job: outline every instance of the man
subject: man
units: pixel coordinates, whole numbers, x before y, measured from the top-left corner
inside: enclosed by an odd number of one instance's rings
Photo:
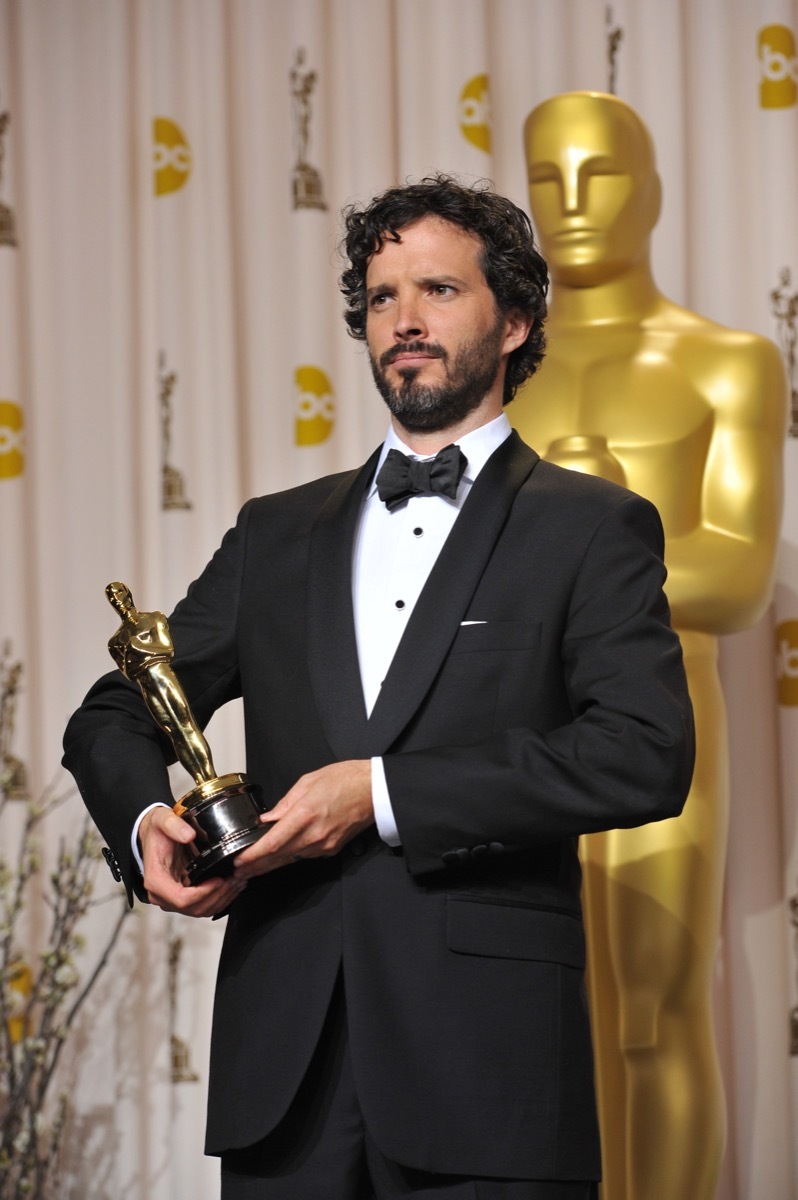
[[[690,784],[693,727],[678,641],[669,626],[659,521],[653,506],[621,488],[546,464],[511,431],[502,406],[542,359],[546,276],[526,215],[501,197],[439,177],[390,191],[346,215],[348,268],[342,277],[350,332],[367,342],[375,380],[392,415],[388,437],[363,468],[246,504],[235,528],[171,617],[175,671],[201,724],[229,698],[243,694],[250,776],[262,786],[272,829],[238,857],[233,878],[185,888],[177,852],[192,833],[171,811],[163,744],[137,693],[115,674],[97,684],[66,732],[66,758],[129,886],[165,909],[205,917],[230,908],[218,979],[211,1059],[207,1151],[221,1156],[224,1200],[352,1200],[409,1196],[454,1200],[581,1200],[594,1196],[600,1168],[586,1002],[577,840],[580,833],[677,814]],[[138,824],[144,880],[138,876],[131,833]]]

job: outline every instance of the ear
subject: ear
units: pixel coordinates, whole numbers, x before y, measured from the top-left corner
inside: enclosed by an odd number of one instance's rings
[[[505,326],[505,334],[502,349],[508,355],[524,343],[532,327],[533,319],[524,315],[518,310],[512,310],[504,316]]]

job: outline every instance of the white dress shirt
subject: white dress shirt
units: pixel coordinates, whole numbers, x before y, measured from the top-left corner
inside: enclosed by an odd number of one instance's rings
[[[353,553],[353,603],[360,672],[367,712],[371,713],[386,674],[420,594],[477,475],[493,452],[509,435],[512,429],[505,413],[456,441],[468,461],[455,500],[436,494],[414,496],[391,512],[379,498],[375,481],[364,502]],[[372,759],[372,790],[377,828],[382,839],[393,846],[400,842],[387,788],[381,757]],[[391,427],[382,449],[377,468],[378,472],[390,449],[397,449],[413,458],[426,458],[411,452]]]

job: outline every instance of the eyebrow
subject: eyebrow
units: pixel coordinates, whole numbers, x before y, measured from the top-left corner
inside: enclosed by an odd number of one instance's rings
[[[632,174],[631,170],[622,164],[618,155],[606,153],[587,154],[577,161],[577,170],[585,170],[591,174]],[[528,170],[528,176],[529,182],[545,181],[562,174],[562,161],[555,159],[541,159],[530,164]]]
[[[446,285],[454,285],[465,289],[470,286],[466,281],[460,277],[448,274],[423,276],[413,282],[422,287]],[[367,298],[388,291],[394,290],[394,285],[389,282],[381,285],[376,285],[367,289],[366,294]]]

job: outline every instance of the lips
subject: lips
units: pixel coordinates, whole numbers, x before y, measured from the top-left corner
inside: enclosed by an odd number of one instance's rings
[[[554,236],[557,241],[584,241],[596,236],[598,231],[592,228],[581,227],[583,228],[571,228],[558,231]]]
[[[392,364],[399,366],[417,365],[425,362],[432,361],[440,356],[427,354],[409,353],[402,353],[393,357]]]
[[[383,370],[392,364],[397,363],[401,366],[419,365],[424,362],[438,358],[445,359],[446,355],[444,347],[417,342],[404,345],[398,344],[385,351],[380,357],[380,365]]]

